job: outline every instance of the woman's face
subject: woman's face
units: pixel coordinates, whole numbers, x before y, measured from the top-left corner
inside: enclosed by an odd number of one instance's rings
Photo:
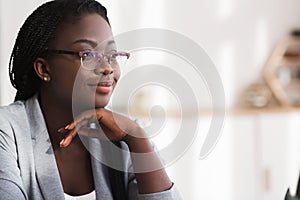
[[[51,81],[48,84],[47,91],[61,102],[71,106],[72,100],[75,105],[81,107],[77,109],[91,109],[97,107],[105,107],[108,103],[114,88],[120,76],[120,70],[118,65],[111,65],[105,60],[94,69],[88,70],[81,67],[81,58],[77,55],[50,53],[47,60],[49,64]],[[107,55],[117,51],[116,46],[112,38],[112,33],[109,25],[99,14],[86,14],[81,16],[78,20],[67,20],[59,25],[55,33],[54,38],[49,45],[49,49],[72,51],[74,52],[95,50],[105,55]]]

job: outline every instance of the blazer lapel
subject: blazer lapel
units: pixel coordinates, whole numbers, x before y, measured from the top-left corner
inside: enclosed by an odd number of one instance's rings
[[[45,132],[39,136],[36,140],[36,144],[34,146],[34,157],[36,165],[36,174],[40,188],[45,199],[48,200],[53,200],[57,199],[59,200],[64,199],[64,193],[56,163],[55,157],[54,154],[49,137],[47,132]]]
[[[39,186],[45,200],[59,200],[64,199],[64,193],[59,174],[54,154],[49,136],[47,130],[46,126],[37,98],[35,97],[26,102],[27,104],[26,108],[27,110],[29,123],[31,127],[31,134],[33,147],[33,151],[35,163],[36,175]]]

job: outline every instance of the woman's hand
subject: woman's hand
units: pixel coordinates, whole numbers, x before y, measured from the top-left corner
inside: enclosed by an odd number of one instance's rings
[[[58,132],[63,133],[69,133],[60,143],[60,147],[67,147],[71,143],[73,139],[77,134],[84,135],[90,137],[95,137],[101,139],[113,141],[119,141],[124,139],[126,135],[131,134],[135,135],[137,131],[143,130],[138,126],[138,124],[131,120],[126,117],[103,108],[98,108],[100,109],[90,110],[85,112],[79,115],[73,122],[69,124],[64,128],[59,129]],[[101,126],[97,128],[93,127],[90,127],[90,123],[97,126],[99,125]]]
[[[160,161],[152,147],[142,128],[135,122],[119,114],[115,113],[103,108],[87,111],[78,116],[75,120],[64,128],[59,129],[58,132],[64,133],[68,133],[66,137],[60,142],[60,147],[67,147],[72,141],[77,134],[84,135],[90,137],[95,137],[108,140],[115,141],[123,140],[128,145],[130,152],[138,153],[138,155],[131,157],[132,161],[132,166],[137,173],[135,173],[138,184],[139,193],[143,194],[161,192],[169,189],[172,187],[172,183],[166,173]],[[101,125],[98,129],[89,126],[92,122]],[[154,167],[151,171],[148,167],[144,168],[146,163],[147,166]],[[146,171],[143,169],[149,169]]]

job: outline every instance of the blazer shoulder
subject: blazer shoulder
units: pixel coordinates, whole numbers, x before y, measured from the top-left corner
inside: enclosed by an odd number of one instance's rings
[[[17,124],[17,120],[18,121],[25,116],[24,115],[26,112],[25,108],[24,103],[23,101],[18,101],[9,105],[0,107],[0,130],[3,131],[10,129]]]

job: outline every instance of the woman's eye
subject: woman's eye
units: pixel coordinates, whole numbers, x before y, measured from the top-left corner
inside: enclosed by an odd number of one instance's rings
[[[116,53],[112,53],[114,54],[111,54],[111,58],[114,59],[118,56]]]
[[[84,52],[82,55],[83,59],[87,60],[90,59],[94,58],[94,53],[92,52]]]

